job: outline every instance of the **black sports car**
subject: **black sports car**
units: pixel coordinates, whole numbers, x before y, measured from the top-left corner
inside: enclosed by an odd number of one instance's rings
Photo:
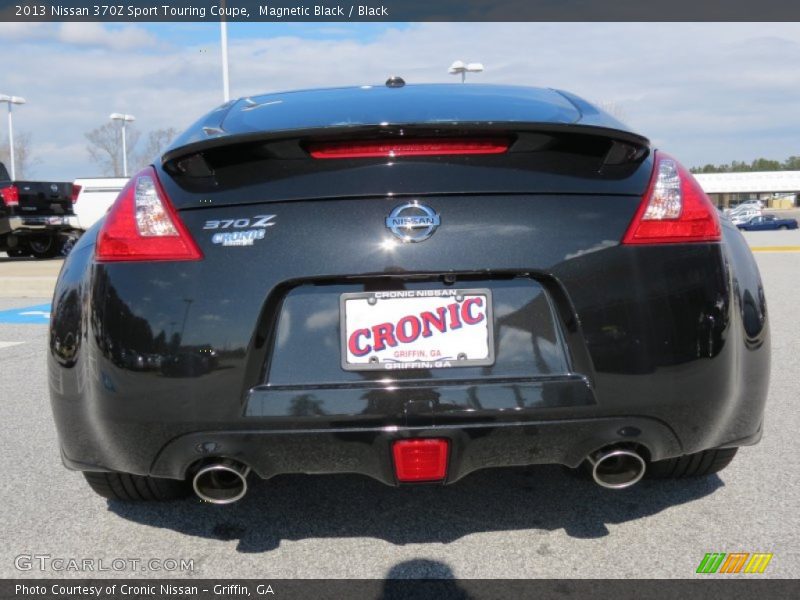
[[[105,497],[129,500],[167,499],[193,490],[206,501],[227,504],[245,495],[248,477],[268,478],[281,473],[360,473],[390,484],[451,483],[480,468],[546,463],[585,466],[599,484],[616,489],[632,485],[645,474],[668,477],[709,474],[727,466],[739,446],[757,443],[761,436],[770,360],[767,312],[760,276],[744,238],[716,211],[687,169],[604,112],[568,92],[520,87],[469,85],[408,85],[393,79],[385,85],[279,93],[230,101],[199,120],[153,165],[133,176],[104,220],[80,239],[63,266],[53,301],[49,361],[52,404],[65,465],[83,471],[91,487]]]

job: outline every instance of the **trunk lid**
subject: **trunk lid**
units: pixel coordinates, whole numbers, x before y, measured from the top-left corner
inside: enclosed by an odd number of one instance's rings
[[[73,215],[72,190],[72,183],[61,182],[13,181],[18,191],[19,203],[16,209],[18,214],[23,216]]]

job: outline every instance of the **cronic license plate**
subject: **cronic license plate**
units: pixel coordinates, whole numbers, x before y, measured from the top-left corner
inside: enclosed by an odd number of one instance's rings
[[[341,343],[342,368],[346,370],[436,369],[441,368],[492,365],[494,361],[492,322],[491,291],[487,289],[436,289],[346,293],[340,297]]]

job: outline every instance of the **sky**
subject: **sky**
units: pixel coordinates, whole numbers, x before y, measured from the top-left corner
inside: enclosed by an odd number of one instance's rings
[[[409,83],[458,81],[446,71],[455,59],[483,62],[485,72],[468,76],[468,83],[505,83],[566,89],[600,105],[689,166],[762,157],[781,160],[800,153],[800,23],[352,23],[230,23],[228,32],[232,97],[299,88],[383,83],[389,75],[400,75]],[[136,127],[143,132],[170,127],[181,130],[223,101],[218,23],[103,24],[99,23],[0,23],[0,45],[3,49],[0,92],[25,97],[28,103],[14,111],[14,131],[29,133],[36,162],[32,175],[41,179],[62,180],[101,175],[86,149],[85,132],[106,123],[111,111],[136,115]],[[0,119],[0,140],[7,139],[6,119]]]

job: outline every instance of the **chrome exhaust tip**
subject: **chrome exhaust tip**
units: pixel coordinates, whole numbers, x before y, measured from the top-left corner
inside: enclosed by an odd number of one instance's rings
[[[209,463],[202,466],[195,475],[193,479],[193,489],[198,497],[209,503],[221,505],[234,503],[244,497],[248,489],[247,478],[251,467],[230,459],[224,459],[216,462]]]
[[[610,489],[622,489],[632,486],[641,480],[646,470],[646,460],[634,450],[621,447],[612,447],[606,449],[602,449],[587,457],[588,461],[592,468],[592,476],[595,482],[602,487]]]

